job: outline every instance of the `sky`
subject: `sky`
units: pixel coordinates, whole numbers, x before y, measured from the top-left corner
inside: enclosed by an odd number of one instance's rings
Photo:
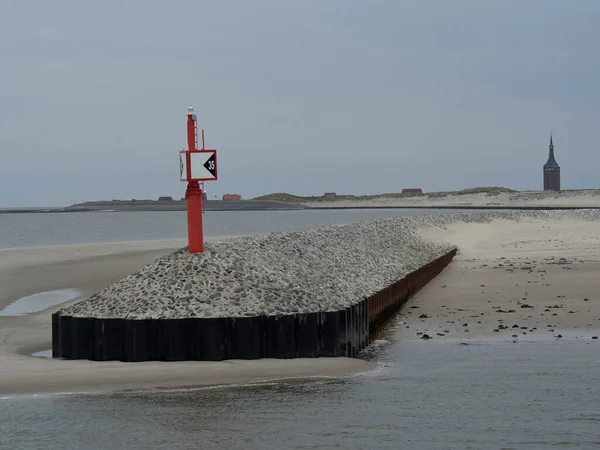
[[[454,190],[479,186],[501,186],[522,190],[540,190],[551,130],[564,189],[600,188],[600,89],[599,0],[367,0],[182,0],[24,1],[0,1],[0,207],[63,206],[90,200],[172,197],[183,198],[186,185],[179,180],[179,151],[186,147],[185,123],[188,105],[194,105],[200,127],[205,129],[207,148],[217,148],[219,180],[205,183],[208,198],[237,192],[248,198],[275,192],[316,195],[331,191],[341,194],[375,194],[419,187],[426,191]]]

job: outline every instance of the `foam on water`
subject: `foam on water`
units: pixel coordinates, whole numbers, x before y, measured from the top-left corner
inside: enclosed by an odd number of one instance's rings
[[[68,288],[38,293],[21,298],[8,305],[2,310],[0,312],[0,316],[21,316],[41,311],[52,306],[58,305],[69,301],[75,299],[81,295],[80,290]]]

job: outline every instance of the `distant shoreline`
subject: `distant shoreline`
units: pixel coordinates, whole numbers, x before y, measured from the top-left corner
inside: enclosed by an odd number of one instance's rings
[[[322,211],[327,210],[355,210],[359,209],[370,210],[393,209],[402,209],[427,210],[431,209],[450,210],[561,210],[565,210],[600,209],[600,206],[475,206],[471,205],[465,206],[424,206],[420,205],[400,206],[378,206],[335,206],[325,207],[315,206],[299,208],[288,208],[284,207],[274,208],[224,208],[205,209],[208,211],[220,211],[224,212],[243,211],[297,211],[318,210]],[[92,213],[115,212],[179,212],[186,211],[185,207],[180,209],[166,209],[147,207],[148,208],[130,209],[76,209],[36,209],[30,210],[26,209],[0,210],[0,215],[5,214],[43,214],[66,213]]]
[[[432,209],[449,210],[569,210],[592,209],[600,209],[600,206],[503,206],[454,205],[453,205],[373,205],[331,206],[277,205],[239,205],[211,207],[207,204],[206,211],[221,211],[225,212],[244,211],[278,211],[337,210],[353,210],[362,209],[366,210],[397,209],[417,209],[428,210]],[[20,209],[0,210],[0,215],[5,214],[43,214],[66,213],[92,213],[115,212],[181,212],[186,211],[185,202],[178,208],[167,208],[148,205],[141,208],[124,208],[120,207],[106,208],[60,208]]]
[[[502,210],[559,210],[600,209],[600,190],[595,189],[563,191],[514,191],[503,188],[474,188],[461,191],[412,194],[385,194],[370,196],[336,195],[332,193],[322,197],[300,197],[285,193],[269,195],[248,200],[208,200],[204,202],[205,211],[273,211],[337,209],[341,210],[360,209],[397,209]],[[0,209],[0,214],[91,212],[151,212],[186,211],[186,200],[174,200],[168,197],[163,197],[158,200],[121,200],[84,202],[66,207],[26,208]]]
[[[147,201],[142,202],[124,201],[106,202],[89,202],[62,208],[19,208],[0,210],[0,214],[48,213],[104,212],[163,212],[186,211],[186,201],[155,201],[151,202]],[[209,200],[204,202],[205,211],[258,211],[281,210],[301,210],[310,209],[305,206],[297,204],[274,201],[248,200],[229,201]]]

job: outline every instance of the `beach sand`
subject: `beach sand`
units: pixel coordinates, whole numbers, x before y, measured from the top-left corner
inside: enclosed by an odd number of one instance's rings
[[[5,250],[0,251],[0,310],[21,297],[59,289],[78,289],[79,295],[69,301],[33,314],[12,317],[0,316],[0,395],[67,392],[92,392],[106,390],[138,388],[183,387],[250,382],[294,377],[341,376],[370,370],[375,366],[365,361],[345,358],[325,359],[270,360],[211,362],[179,362],[175,363],[153,362],[131,363],[54,360],[30,356],[35,352],[51,348],[51,314],[57,310],[87,297],[168,253],[185,245],[183,240],[77,245]]]
[[[400,315],[399,333],[402,339],[417,339],[426,334],[435,340],[458,340],[462,342],[485,340],[591,339],[600,336],[600,229],[596,221],[563,218],[558,220],[540,220],[534,219],[517,222],[505,220],[496,220],[490,223],[455,223],[442,228],[433,227],[420,231],[423,237],[442,240],[458,245],[459,251],[452,264],[440,275],[408,302]]]

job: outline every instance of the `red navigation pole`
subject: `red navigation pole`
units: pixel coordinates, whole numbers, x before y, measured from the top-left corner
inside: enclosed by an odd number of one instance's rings
[[[202,253],[204,249],[202,213],[203,193],[199,186],[199,181],[209,181],[217,179],[216,150],[205,150],[204,145],[204,132],[202,132],[202,149],[197,149],[197,129],[196,118],[193,107],[189,106],[187,117],[187,132],[188,150],[180,151],[180,179],[187,182],[186,196],[187,208],[188,243],[189,253]]]
[[[188,180],[186,192],[187,212],[188,238],[189,253],[202,253],[204,249],[203,235],[202,208],[203,194],[199,186],[199,182],[191,179],[191,165],[189,160],[191,159],[191,152],[197,151],[196,145],[197,139],[196,116],[193,111],[193,107],[188,107],[187,124],[188,158],[187,170]]]

